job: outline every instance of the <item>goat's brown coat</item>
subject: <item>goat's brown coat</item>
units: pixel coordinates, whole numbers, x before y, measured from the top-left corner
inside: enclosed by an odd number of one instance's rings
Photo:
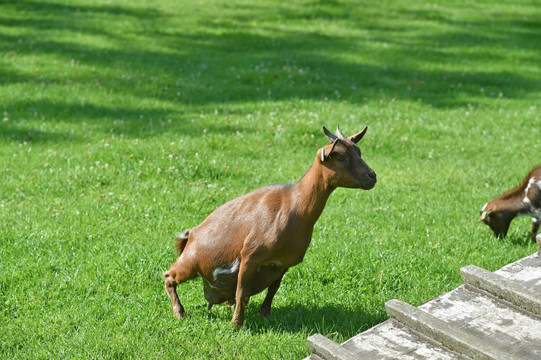
[[[534,238],[539,229],[541,222],[541,165],[538,165],[531,169],[527,176],[523,180],[521,184],[497,197],[484,205],[480,212],[481,215],[478,222],[482,222],[488,225],[491,229],[496,237],[502,237],[506,236],[511,222],[517,216],[532,216],[531,236]]]
[[[302,178],[295,184],[266,186],[234,199],[220,206],[199,225],[187,231],[176,239],[180,257],[164,275],[166,290],[172,302],[174,315],[181,319],[184,314],[184,309],[179,300],[176,290],[177,285],[200,275],[204,282],[204,294],[210,306],[224,302],[236,305],[232,323],[238,327],[243,324],[245,307],[250,297],[268,288],[268,292],[260,311],[262,315],[269,316],[272,300],[287,269],[301,262],[311,240],[314,225],[321,214],[332,191],[338,187],[372,189],[376,182],[376,175],[364,161],[356,144],[364,136],[366,129],[346,139],[338,129],[338,137],[324,128],[331,143],[318,151],[315,161]]]

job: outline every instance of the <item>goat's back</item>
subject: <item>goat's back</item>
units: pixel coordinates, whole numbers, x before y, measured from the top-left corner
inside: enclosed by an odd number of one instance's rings
[[[295,202],[292,196],[293,184],[282,184],[263,187],[229,201],[220,206],[214,211],[199,225],[191,229],[184,253],[188,256],[196,256],[202,273],[218,267],[230,266],[239,257],[243,247],[273,247],[290,223],[292,217],[291,212]],[[253,239],[254,244],[245,244]]]

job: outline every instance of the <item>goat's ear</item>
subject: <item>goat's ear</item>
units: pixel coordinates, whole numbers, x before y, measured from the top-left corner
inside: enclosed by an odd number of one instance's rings
[[[366,126],[362,131],[356,134],[349,137],[349,141],[350,140],[355,143],[358,143],[364,136],[367,131],[368,127]]]
[[[339,138],[331,132],[325,127],[323,127],[324,132],[328,138],[330,142],[333,142]]]
[[[321,162],[323,162],[328,159],[330,158],[331,154],[339,140],[337,139],[333,141],[329,149],[328,146],[321,148]],[[328,149],[325,148],[327,147]]]
[[[477,222],[479,223],[480,222],[484,222],[484,221],[487,217],[488,216],[488,212],[484,211],[482,211],[481,215]]]

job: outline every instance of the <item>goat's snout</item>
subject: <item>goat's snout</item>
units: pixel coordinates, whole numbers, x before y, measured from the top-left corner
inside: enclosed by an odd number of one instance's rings
[[[377,182],[377,176],[375,172],[373,171],[371,171],[367,173],[368,181],[372,183],[372,185],[370,186],[374,187]]]
[[[370,171],[363,174],[361,179],[358,183],[362,189],[369,190],[373,188],[376,185],[377,181],[377,177],[375,172],[374,171]]]

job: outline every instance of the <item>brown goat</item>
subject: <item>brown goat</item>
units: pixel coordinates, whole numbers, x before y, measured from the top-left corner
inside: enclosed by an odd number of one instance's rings
[[[508,191],[484,205],[480,211],[480,217],[478,221],[487,224],[491,229],[496,237],[506,237],[511,221],[518,216],[532,216],[531,236],[534,238],[539,229],[541,221],[541,165],[536,165],[528,174],[520,185]]]
[[[376,174],[365,162],[357,145],[367,131],[366,126],[362,131],[348,138],[337,129],[338,136],[323,128],[331,143],[318,150],[316,159],[301,179],[296,184],[273,185],[258,189],[230,201],[219,207],[199,225],[177,237],[177,247],[179,257],[164,274],[166,290],[172,302],[174,315],[181,320],[185,312],[176,291],[177,285],[198,276],[202,277],[204,284],[204,295],[210,308],[218,303],[236,304],[232,322],[237,327],[243,326],[244,312],[250,297],[268,288],[268,292],[259,311],[265,317],[269,316],[272,301],[288,268],[301,262],[310,243],[314,225],[321,214],[330,195],[338,187],[372,189],[376,183]]]

